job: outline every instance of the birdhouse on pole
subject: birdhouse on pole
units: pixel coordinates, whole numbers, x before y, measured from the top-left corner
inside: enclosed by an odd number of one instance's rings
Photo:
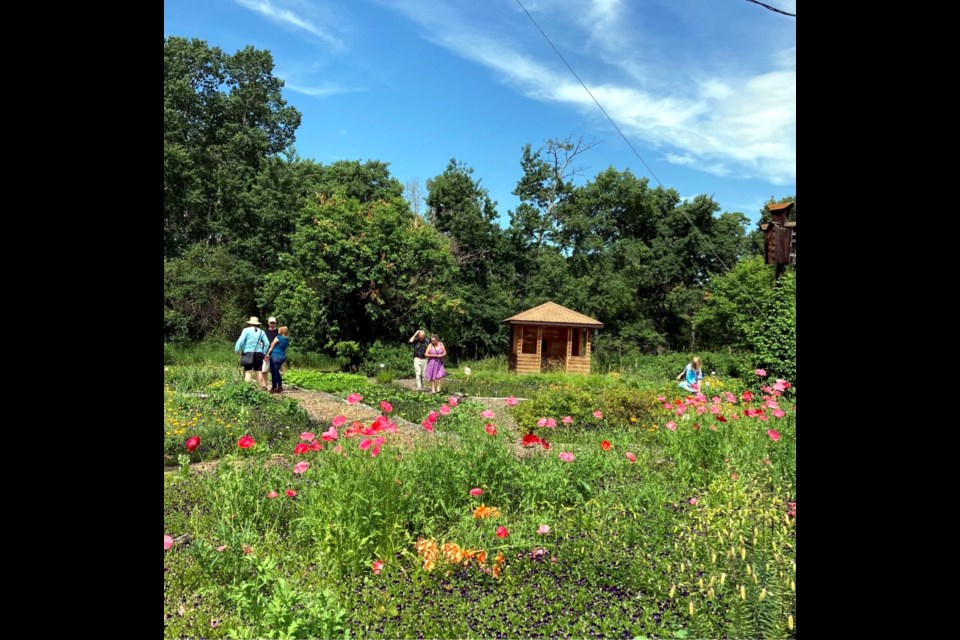
[[[790,221],[789,218],[795,203],[790,201],[785,203],[773,204],[766,205],[771,214],[770,222],[761,224],[761,228],[764,233],[765,241],[765,260],[767,264],[778,264],[778,273],[782,270],[782,266],[787,264],[796,265],[796,221]]]

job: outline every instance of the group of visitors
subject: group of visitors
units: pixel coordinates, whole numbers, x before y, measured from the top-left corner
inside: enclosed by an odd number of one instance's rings
[[[240,363],[245,373],[245,380],[251,383],[253,374],[256,371],[257,382],[263,389],[267,389],[267,372],[270,372],[272,385],[269,389],[271,393],[283,393],[281,367],[286,359],[286,350],[289,343],[289,329],[285,326],[277,327],[276,317],[268,317],[268,329],[261,329],[258,317],[253,316],[248,320],[235,345],[235,352],[241,354]]]

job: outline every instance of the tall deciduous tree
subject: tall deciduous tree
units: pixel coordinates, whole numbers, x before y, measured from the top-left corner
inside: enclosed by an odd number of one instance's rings
[[[247,47],[231,55],[200,40],[172,37],[164,39],[164,257],[177,256],[192,243],[221,244],[245,235],[257,223],[258,210],[246,205],[245,198],[267,159],[292,145],[301,116],[297,110],[286,105],[280,92],[284,82],[273,75],[273,61],[269,52]]]

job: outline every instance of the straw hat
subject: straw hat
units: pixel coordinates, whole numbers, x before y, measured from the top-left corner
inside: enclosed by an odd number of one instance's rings
[[[249,320],[248,320],[246,324],[249,325],[254,325],[258,326],[262,324],[260,323],[259,319],[255,316],[251,316]]]

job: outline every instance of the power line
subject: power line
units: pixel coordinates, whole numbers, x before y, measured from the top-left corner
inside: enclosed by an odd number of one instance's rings
[[[796,17],[796,14],[787,12],[775,7],[766,4],[757,0],[745,0],[747,1],[756,4],[765,8],[769,10],[783,15],[792,17]]]

